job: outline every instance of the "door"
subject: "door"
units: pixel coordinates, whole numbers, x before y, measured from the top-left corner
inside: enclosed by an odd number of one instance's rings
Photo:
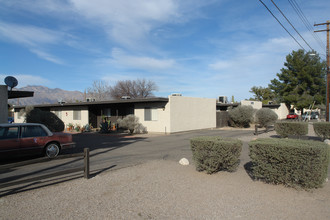
[[[30,125],[28,126],[22,126],[21,129],[21,141],[20,148],[22,153],[24,154],[41,153],[43,152],[43,148],[46,143],[48,137],[46,132],[41,126],[37,125]]]

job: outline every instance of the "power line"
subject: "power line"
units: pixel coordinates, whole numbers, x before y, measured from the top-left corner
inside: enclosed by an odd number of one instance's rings
[[[305,52],[306,50],[304,48],[296,39],[283,25],[278,19],[265,4],[262,0],[259,0],[269,12],[276,20],[282,27],[295,41]]]
[[[323,42],[319,37],[318,35],[314,33],[313,27],[310,23],[301,9],[298,3],[294,0],[288,0],[288,1],[294,10],[297,14],[300,19],[304,24],[307,29],[311,34],[315,40],[319,45],[322,48],[326,47],[325,46]]]
[[[313,51],[312,47],[310,46],[302,36],[293,25],[281,10],[276,4],[273,0],[271,0],[271,1],[279,11],[282,15],[292,27],[301,38],[312,51]]]

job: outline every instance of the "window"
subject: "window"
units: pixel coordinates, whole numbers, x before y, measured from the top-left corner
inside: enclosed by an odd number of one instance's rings
[[[106,109],[102,109],[102,113],[104,117],[111,117],[111,109],[109,108],[104,108]]]
[[[18,127],[1,127],[0,130],[0,139],[13,139],[18,138]]]
[[[81,110],[74,110],[73,113],[73,120],[81,120]]]
[[[38,137],[47,136],[47,133],[46,132],[42,127],[38,126],[22,126],[22,138],[31,137]]]
[[[158,119],[158,109],[156,108],[145,108],[144,120],[147,121],[157,121]]]

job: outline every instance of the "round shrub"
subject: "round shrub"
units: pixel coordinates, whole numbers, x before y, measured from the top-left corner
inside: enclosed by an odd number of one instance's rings
[[[253,114],[254,110],[252,106],[238,106],[238,107],[233,109],[229,111],[229,115],[231,120],[231,124],[236,127],[249,127],[251,122],[253,118]]]
[[[54,113],[46,111],[43,111],[39,109],[33,109],[29,111],[28,111],[26,115],[26,122],[29,123],[37,123],[44,124],[50,131],[55,132],[59,132],[63,131],[65,126],[62,120],[57,117]]]
[[[128,115],[122,119],[118,119],[117,123],[118,123],[121,128],[128,129],[130,134],[134,134],[132,133],[137,130],[141,125],[139,122],[139,118],[136,116],[132,114],[131,114],[129,115]]]
[[[268,126],[273,124],[277,121],[278,117],[278,116],[273,110],[266,108],[261,108],[263,109],[259,109],[256,113],[256,121],[260,126],[265,127],[267,128]]]

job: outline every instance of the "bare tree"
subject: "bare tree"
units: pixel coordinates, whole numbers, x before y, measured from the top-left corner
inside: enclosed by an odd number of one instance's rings
[[[115,86],[111,87],[110,90],[110,94],[112,98],[119,99],[124,96],[128,96],[131,98],[145,98],[154,96],[152,92],[158,89],[157,85],[153,81],[149,80],[148,81],[144,79],[138,79],[136,80],[128,80],[118,81]]]
[[[96,101],[100,101],[107,100],[111,99],[110,93],[110,89],[111,87],[104,81],[98,80],[100,81],[94,81],[92,85],[92,87],[87,88],[87,98],[92,98],[96,100]]]

